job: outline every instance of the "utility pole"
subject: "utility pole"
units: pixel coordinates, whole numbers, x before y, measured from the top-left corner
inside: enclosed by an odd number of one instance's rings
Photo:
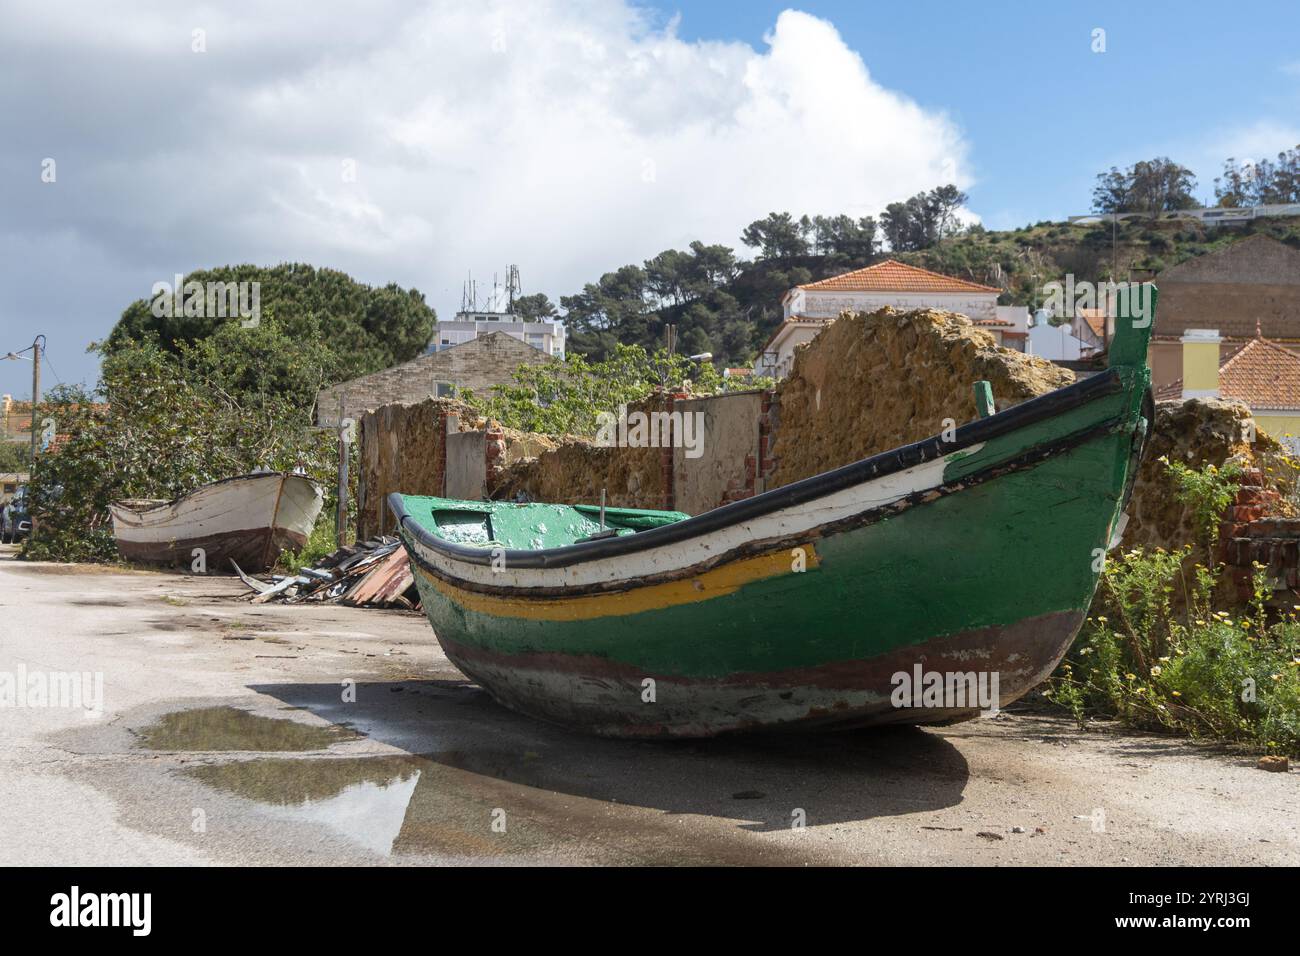
[[[33,378],[30,428],[31,440],[31,461],[29,465],[29,473],[34,467],[38,448],[37,415],[37,406],[40,400],[40,366],[42,355],[42,347],[44,336],[38,335],[33,342]]]
[[[338,420],[338,446],[339,450],[336,522],[336,542],[339,548],[346,546],[348,505],[350,447],[350,432],[351,420],[344,417],[345,409],[345,398],[340,394]]]

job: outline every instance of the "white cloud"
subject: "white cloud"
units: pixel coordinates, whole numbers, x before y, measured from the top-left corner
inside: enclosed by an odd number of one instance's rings
[[[112,11],[88,3],[74,23],[39,4],[12,12],[0,49],[0,197],[16,214],[0,225],[10,242],[27,242],[36,261],[0,264],[0,281],[51,281],[65,266],[40,256],[59,245],[41,237],[70,234],[120,269],[98,288],[69,291],[79,305],[65,350],[104,334],[131,294],[145,295],[154,279],[225,262],[301,260],[341,268],[366,281],[415,285],[444,316],[455,310],[466,270],[482,277],[517,261],[527,290],[566,295],[610,269],[696,239],[737,245],[742,225],[773,210],[865,214],[947,180],[968,187],[963,137],[951,121],[878,84],[829,22],[795,11],[781,13],[758,52],[739,42],[685,42],[621,0],[478,4],[433,2],[422,6],[303,3],[184,9],[162,2]],[[44,155],[59,158],[59,184],[45,187],[32,172]],[[208,53],[190,52],[192,29],[205,29]],[[355,182],[341,175],[346,160],[355,161]]]
[[[1189,157],[1185,162],[1197,173],[1200,190],[1207,202],[1213,203],[1213,180],[1222,174],[1224,162],[1233,157],[1238,163],[1253,162],[1263,159],[1273,160],[1280,152],[1296,147],[1300,142],[1300,126],[1272,120],[1259,120],[1254,122],[1213,130],[1187,149],[1174,155]]]

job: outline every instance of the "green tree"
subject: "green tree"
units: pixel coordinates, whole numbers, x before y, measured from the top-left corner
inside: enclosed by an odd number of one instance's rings
[[[556,307],[544,293],[533,293],[516,299],[514,305],[514,314],[526,321],[534,322],[551,320],[559,316]]]
[[[1123,171],[1113,166],[1107,173],[1098,174],[1093,194],[1093,210],[1100,213],[1117,213],[1132,212],[1155,213],[1193,208],[1200,205],[1193,194],[1196,184],[1195,176],[1191,170],[1174,162],[1167,157],[1158,157],[1151,160],[1141,161]]]
[[[212,336],[225,325],[243,325],[240,316],[215,316],[219,303],[199,294],[211,283],[258,283],[261,313],[273,309],[288,337],[322,335],[325,345],[339,357],[335,372],[344,379],[392,366],[419,356],[431,338],[436,315],[417,290],[405,290],[392,283],[383,287],[369,287],[334,269],[317,269],[305,264],[283,264],[269,268],[250,265],[227,266],[187,274],[180,299],[174,303],[161,293],[129,304],[107,339],[107,354],[138,340],[153,339],[166,351],[179,355],[182,350]],[[198,283],[203,289],[191,288],[190,283]]]
[[[1232,157],[1225,162],[1223,175],[1215,180],[1215,194],[1218,205],[1225,207],[1248,207],[1260,205],[1300,203],[1300,146],[1280,152],[1275,161],[1262,159],[1254,163],[1239,163]]]
[[[809,244],[805,236],[805,230],[788,212],[778,213],[773,212],[763,219],[754,221],[744,228],[741,239],[745,245],[759,250],[760,258],[767,259],[784,260],[809,255]]]

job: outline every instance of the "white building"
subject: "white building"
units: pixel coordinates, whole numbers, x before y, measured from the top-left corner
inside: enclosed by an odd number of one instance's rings
[[[1000,308],[996,302],[1001,290],[907,265],[895,260],[888,260],[872,266],[791,289],[782,300],[784,320],[761,350],[755,365],[755,375],[783,378],[789,374],[795,348],[812,340],[843,311],[873,312],[888,305],[902,310],[933,308],[959,312],[994,333],[1000,344],[1021,348],[1028,329],[1026,309]]]
[[[504,312],[475,312],[465,311],[456,313],[454,320],[438,321],[435,326],[434,338],[427,352],[440,351],[475,339],[492,332],[502,332],[538,349],[546,354],[563,359],[565,355],[566,339],[566,328],[559,319],[537,322],[526,321],[513,314]]]

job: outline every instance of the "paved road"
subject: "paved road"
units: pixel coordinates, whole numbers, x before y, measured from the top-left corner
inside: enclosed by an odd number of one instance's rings
[[[1297,775],[1258,772],[1252,759],[1213,748],[1105,728],[1079,733],[1069,722],[1020,712],[937,730],[912,729],[695,742],[629,743],[587,738],[530,721],[500,708],[448,664],[419,614],[322,606],[251,606],[236,580],[27,563],[0,549],[0,670],[54,693],[59,672],[92,674],[80,706],[4,706],[0,716],[0,864],[371,863],[472,862],[818,864],[1300,864]],[[94,674],[102,675],[102,714],[86,716],[94,701]]]

